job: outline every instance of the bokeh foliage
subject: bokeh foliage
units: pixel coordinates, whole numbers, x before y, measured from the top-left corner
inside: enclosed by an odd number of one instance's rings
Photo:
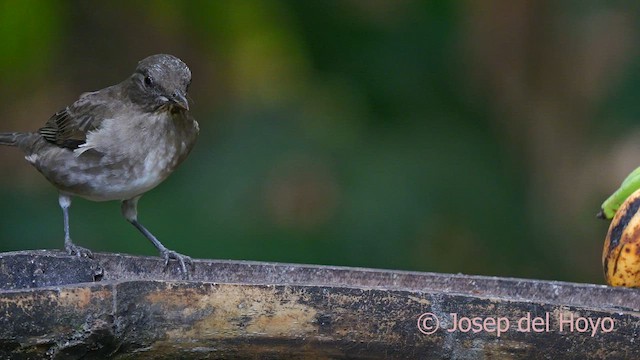
[[[638,8],[633,2],[559,1],[293,1],[121,1],[109,2],[0,0],[0,108],[4,114],[0,130],[34,130],[83,91],[98,89],[124,79],[143,56],[163,52],[177,55],[190,65],[194,75],[191,93],[193,111],[201,125],[201,137],[193,154],[172,177],[140,200],[140,219],[169,247],[195,257],[297,262],[601,282],[600,252],[607,224],[594,219],[600,202],[638,162],[638,67]],[[0,251],[62,247],[62,222],[54,190],[10,148],[0,148]],[[71,209],[72,235],[77,243],[95,250],[155,255],[153,247],[119,216],[119,203],[96,204],[77,199]]]

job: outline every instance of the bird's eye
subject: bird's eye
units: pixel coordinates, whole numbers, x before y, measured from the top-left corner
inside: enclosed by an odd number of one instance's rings
[[[144,84],[148,87],[152,86],[153,84],[153,79],[149,76],[145,76],[144,80]]]

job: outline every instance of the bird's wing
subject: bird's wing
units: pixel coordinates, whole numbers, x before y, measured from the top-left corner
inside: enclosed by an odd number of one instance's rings
[[[113,101],[110,101],[107,91],[101,91],[93,92],[82,94],[79,99],[70,106],[54,114],[38,132],[46,140],[60,147],[72,149],[76,149],[86,141],[87,133],[100,127],[104,119],[112,116],[113,112]]]

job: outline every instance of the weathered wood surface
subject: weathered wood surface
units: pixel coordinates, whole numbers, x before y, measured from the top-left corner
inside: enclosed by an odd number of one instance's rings
[[[231,261],[196,261],[196,269],[190,280],[183,280],[175,267],[164,273],[161,259],[97,253],[95,260],[75,258],[55,251],[31,251],[0,254],[0,358],[23,359],[53,358],[58,359],[218,359],[241,358],[279,359],[393,359],[640,359],[640,291],[595,285],[502,278],[334,267]],[[454,312],[460,318],[508,318],[510,326],[498,336],[494,326],[451,331]],[[435,324],[418,316],[429,312],[439,318],[440,328],[431,334],[423,334],[418,327]],[[545,320],[548,313],[549,325],[530,326],[530,332],[525,332],[526,318]],[[582,333],[582,319],[600,325],[594,334],[591,326]],[[574,328],[570,329],[568,320],[573,317]],[[560,329],[560,319],[568,322]]]

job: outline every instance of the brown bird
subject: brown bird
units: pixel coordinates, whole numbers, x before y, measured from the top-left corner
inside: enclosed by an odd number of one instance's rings
[[[199,129],[198,124],[189,113],[189,105],[186,98],[191,79],[191,72],[185,63],[172,55],[161,54],[148,57],[139,62],[135,72],[123,82],[98,91],[83,93],[75,103],[54,114],[38,132],[22,132],[0,133],[0,145],[16,146],[25,153],[25,159],[46,177],[59,191],[59,202],[64,217],[65,249],[70,254],[92,257],[91,251],[76,245],[72,242],[69,231],[69,210],[72,195],[95,201],[121,200],[122,215],[151,241],[165,261],[165,270],[171,258],[177,260],[183,273],[188,276],[187,263],[192,267],[193,263],[189,257],[168,249],[137,220],[137,204],[140,197],[166,179],[187,156],[195,144]]]

